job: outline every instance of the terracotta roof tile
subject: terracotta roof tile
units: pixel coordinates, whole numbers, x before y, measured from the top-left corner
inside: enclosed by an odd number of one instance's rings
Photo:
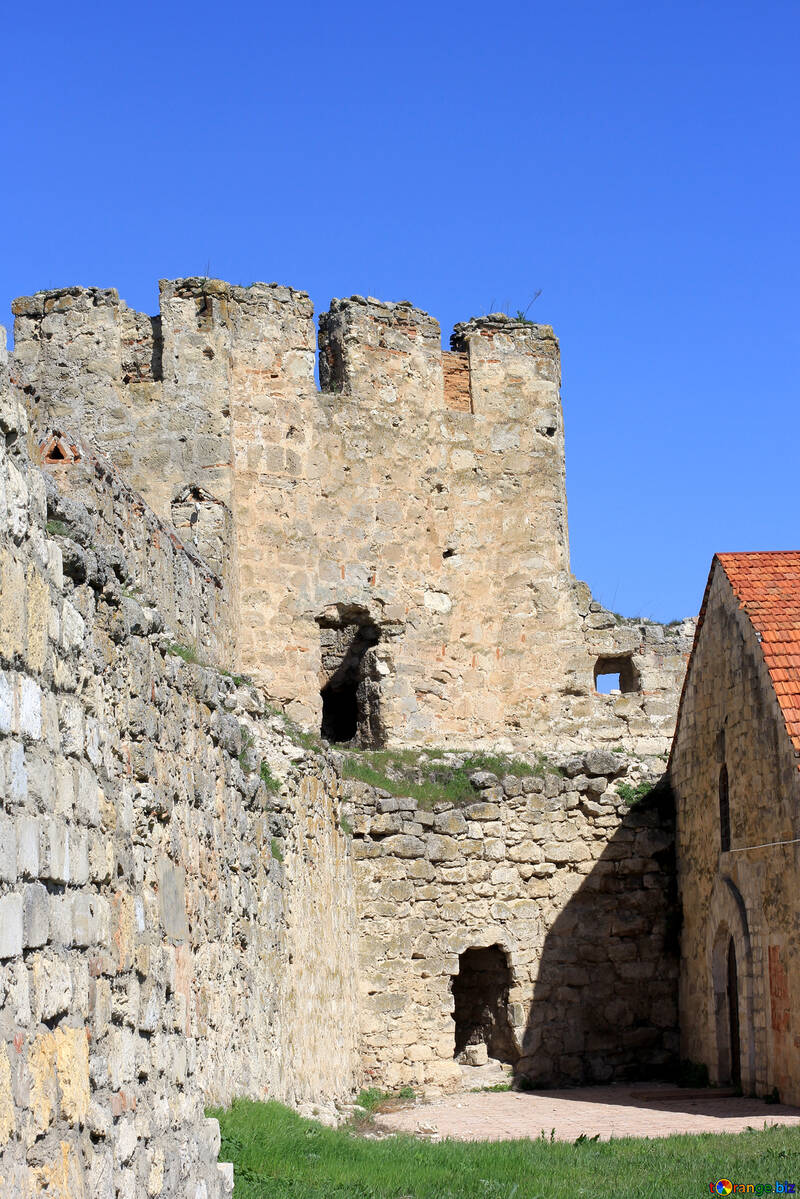
[[[800,551],[724,553],[716,555],[740,603],[761,641],[761,648],[781,707],[788,732],[796,751],[800,752]]]

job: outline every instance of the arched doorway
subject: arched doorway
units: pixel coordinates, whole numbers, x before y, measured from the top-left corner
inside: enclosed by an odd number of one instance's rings
[[[738,1085],[746,1094],[752,1094],[756,1088],[757,1032],[754,1016],[754,974],[753,949],[747,911],[742,895],[729,876],[715,880],[708,912],[708,961],[710,969],[712,1007],[709,1015],[714,1023],[708,1030],[708,1065],[712,1082],[721,1085]]]

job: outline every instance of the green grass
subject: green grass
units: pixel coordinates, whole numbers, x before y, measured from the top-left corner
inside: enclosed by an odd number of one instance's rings
[[[46,521],[46,530],[49,535],[54,536],[59,536],[73,538],[74,531],[70,525],[58,519],[51,519]]]
[[[203,665],[198,653],[196,646],[188,646],[178,643],[172,643],[167,648],[167,653],[171,655],[180,657],[183,661],[192,664]]]
[[[274,860],[275,860],[279,863],[284,863],[284,857],[281,845],[277,838],[273,837],[271,840],[271,854]]]
[[[355,1102],[367,1112],[372,1113],[382,1110],[404,1106],[413,1101],[416,1097],[414,1090],[407,1086],[396,1092],[388,1092],[376,1087],[365,1089],[360,1092]]]
[[[709,1193],[709,1183],[723,1177],[736,1181],[762,1183],[786,1179],[800,1182],[800,1130],[779,1127],[733,1135],[686,1135],[655,1139],[623,1139],[600,1143],[584,1132],[572,1144],[551,1140],[549,1134],[533,1141],[429,1143],[406,1135],[379,1140],[361,1138],[348,1128],[332,1130],[298,1116],[277,1103],[235,1102],[230,1110],[209,1112],[220,1120],[222,1139],[220,1159],[234,1162],[236,1183],[233,1199],[569,1199],[604,1196],[616,1199],[684,1199]]]
[[[267,762],[262,759],[259,772],[260,777],[268,792],[275,793],[279,792],[281,784],[279,779],[273,774]]]
[[[393,794],[416,799],[421,807],[432,807],[436,802],[448,801],[460,806],[475,802],[480,794],[470,781],[469,775],[477,771],[488,771],[500,777],[504,775],[527,776],[544,774],[547,768],[555,770],[542,755],[536,765],[502,755],[475,753],[459,759],[459,764],[451,764],[442,760],[446,751],[438,749],[394,749],[366,751],[348,751],[344,758],[343,777],[364,782]]]
[[[641,782],[635,786],[621,781],[617,786],[617,791],[619,795],[629,806],[633,806],[638,803],[653,790],[653,784],[648,782]]]

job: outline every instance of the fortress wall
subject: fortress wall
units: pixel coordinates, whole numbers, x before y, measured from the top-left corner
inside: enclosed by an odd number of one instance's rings
[[[124,481],[108,460],[84,442],[56,433],[45,443],[42,467],[48,487],[50,529],[69,533],[69,542],[65,544],[72,572],[84,580],[97,577],[97,544],[115,553],[125,592],[139,603],[147,602],[156,609],[178,642],[202,660],[229,666],[233,660],[232,630],[229,624],[228,569],[217,575],[190,545],[184,546],[173,528],[157,516]],[[53,450],[67,454],[68,458],[53,460]]]
[[[161,313],[153,319],[131,311],[112,291],[68,289],[18,300],[14,375],[40,432],[77,425],[228,585],[221,614],[233,640],[231,664],[250,673],[301,722],[319,728],[325,671],[320,624],[357,619],[381,630],[367,680],[386,735],[396,741],[578,746],[601,741],[649,755],[667,753],[691,632],[619,619],[601,609],[570,575],[558,343],[551,329],[495,314],[456,326],[449,354],[441,351],[438,322],[408,303],[388,304],[360,297],[334,301],[319,321],[320,392],[314,382],[314,317],[307,293],[264,283],[238,288],[218,280],[187,279],[161,283]],[[600,657],[633,658],[638,692],[609,697],[594,694],[594,669]]]
[[[74,499],[65,508],[24,456],[25,418],[0,382],[0,947],[0,1192],[25,1197],[51,1190],[70,1199],[227,1194],[226,1175],[217,1169],[218,1129],[203,1113],[206,1103],[227,1103],[237,1095],[326,1104],[352,1093],[358,1070],[353,898],[349,842],[338,829],[337,782],[325,761],[295,745],[257,690],[211,668],[186,662],[170,649],[177,639],[146,589],[131,595],[119,546],[100,543],[112,523],[119,533],[123,496],[115,493],[101,519]],[[158,524],[134,511],[121,539],[149,537]],[[47,535],[47,508],[74,523]],[[81,544],[81,530],[93,528],[93,545]]]
[[[410,740],[504,736],[506,711],[517,702],[524,709],[530,689],[549,690],[563,669],[566,646],[578,627],[566,562],[563,436],[539,430],[525,417],[478,416],[446,407],[437,322],[406,304],[388,305],[356,298],[336,302],[320,319],[320,396],[307,392],[290,444],[258,450],[281,431],[280,420],[243,396],[235,411],[237,470],[245,517],[237,523],[267,537],[273,553],[254,553],[242,591],[254,587],[254,619],[262,624],[246,663],[276,695],[293,699],[298,717],[317,724],[321,683],[317,619],[334,606],[361,608],[382,629],[385,652],[380,690],[389,735]],[[259,460],[247,498],[243,461]],[[264,613],[264,594],[281,595],[271,613]],[[553,382],[538,380],[531,403],[540,404],[539,389]],[[551,334],[546,343],[551,356],[556,344]],[[511,343],[517,327],[503,335]]]
[[[109,456],[118,470],[160,515],[168,517],[175,493],[187,484],[201,484],[230,507],[230,339],[227,285],[212,280],[190,279],[160,284],[160,317],[150,318],[129,309],[114,290],[72,288],[20,298],[14,302],[15,321],[14,380],[26,396],[33,425],[42,432],[55,425],[83,437]]]
[[[428,1091],[455,1089],[462,1075],[454,1058],[456,1031],[453,986],[465,950],[499,947],[511,970],[510,988],[498,1005],[486,991],[481,997],[484,1017],[499,1030],[507,1014],[506,1047],[517,1076],[539,1086],[606,1082],[665,1074],[677,1061],[677,925],[674,891],[672,814],[669,804],[652,797],[629,809],[612,780],[627,774],[630,764],[623,755],[592,751],[524,779],[481,776],[482,793],[467,807],[438,802],[430,812],[411,799],[389,797],[359,783],[347,783],[352,813],[363,984],[361,1018],[363,1062],[366,1076],[382,1087],[409,1085]],[[480,1033],[470,1043],[485,1043]]]

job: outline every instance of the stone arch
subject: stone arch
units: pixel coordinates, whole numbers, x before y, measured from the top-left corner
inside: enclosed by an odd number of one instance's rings
[[[715,881],[709,911],[707,949],[708,974],[710,979],[716,1050],[715,1061],[709,1064],[712,1081],[719,1084],[730,1083],[738,1056],[741,1088],[746,1093],[754,1093],[756,1086],[756,1055],[754,1012],[754,979],[753,946],[745,902],[734,882],[726,875]],[[732,1012],[729,1005],[731,993],[731,955],[735,962],[737,1012]],[[738,1029],[738,1055],[731,1041],[734,1029]]]

